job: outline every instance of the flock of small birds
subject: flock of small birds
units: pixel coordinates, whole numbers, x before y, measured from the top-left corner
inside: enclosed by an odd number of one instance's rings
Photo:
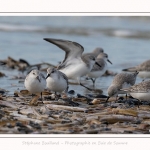
[[[54,134],[117,134],[119,133],[124,134],[128,133],[137,134],[149,134],[150,130],[150,81],[145,79],[150,78],[150,60],[147,61],[135,67],[123,69],[121,72],[116,74],[109,70],[108,63],[112,64],[107,55],[102,48],[97,48],[89,53],[85,53],[83,47],[79,44],[75,42],[65,40],[45,38],[45,40],[57,46],[65,52],[65,56],[57,66],[49,63],[41,63],[32,65],[23,59],[16,60],[10,57],[6,60],[0,60],[0,64],[5,65],[6,68],[19,70],[19,75],[10,79],[19,79],[19,83],[24,83],[26,90],[18,88],[18,84],[16,85],[18,89],[14,91],[13,95],[7,94],[8,90],[2,89],[0,91],[0,133],[9,134]],[[106,95],[103,95],[103,91],[100,89],[96,89],[97,78],[99,78],[104,75],[111,75],[112,79],[112,83],[108,87]],[[81,86],[86,89],[87,94],[83,95],[76,93],[75,89],[70,89],[75,86],[71,86],[72,80],[76,80],[77,86]],[[135,85],[137,76],[141,77],[144,81]],[[87,86],[87,80],[94,86]],[[5,76],[5,74],[0,74],[0,77]],[[45,70],[48,74],[43,74]],[[27,75],[23,74],[28,71]]]
[[[41,93],[41,100],[42,98],[42,93],[45,88],[49,90],[54,92],[57,98],[57,93],[61,94],[63,92],[67,93],[69,88],[69,84],[68,80],[71,79],[76,80],[80,86],[82,86],[91,91],[94,90],[81,83],[81,77],[85,76],[93,82],[93,88],[95,85],[96,79],[102,76],[106,72],[107,68],[107,60],[111,64],[113,63],[108,59],[108,55],[104,51],[102,48],[97,48],[90,53],[83,53],[85,48],[78,43],[66,40],[48,38],[44,38],[44,40],[58,46],[61,50],[65,51],[65,58],[61,62],[56,68],[50,66],[47,70],[47,77],[45,78],[43,74],[38,70],[35,69],[29,72],[30,73],[26,76],[24,84],[26,89],[32,94]],[[140,101],[150,101],[150,80],[144,80],[150,78],[150,59],[137,66],[131,68],[123,69],[124,72],[119,73],[114,77],[112,82],[107,91],[108,95],[106,102],[108,101],[110,97],[116,97],[117,99],[118,94],[128,94],[134,98]],[[135,85],[137,75],[144,79],[141,83]]]

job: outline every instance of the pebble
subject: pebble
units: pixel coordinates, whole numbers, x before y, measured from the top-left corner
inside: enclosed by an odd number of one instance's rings
[[[107,98],[109,96],[98,94],[100,95],[96,95],[95,98]]]
[[[150,102],[148,101],[143,101],[139,103],[142,105],[150,105]]]
[[[37,123],[35,123],[31,121],[29,123],[30,126],[38,130],[41,130],[41,126]]]
[[[67,93],[73,95],[75,94],[75,91],[73,90],[71,90]]]
[[[80,94],[77,94],[77,98],[88,98]]]
[[[34,131],[26,127],[20,127],[19,126],[18,131],[23,134],[28,134],[33,132]]]
[[[52,108],[46,108],[46,104],[42,104],[35,106],[29,106],[29,102],[32,96],[25,97],[21,97],[15,98],[12,96],[9,98],[2,100],[4,107],[0,107],[0,117],[1,121],[0,128],[3,129],[3,127],[9,130],[5,133],[10,133],[33,134],[45,134],[56,133],[54,134],[71,133],[77,134],[84,133],[88,134],[95,133],[93,134],[110,133],[118,133],[117,128],[118,126],[118,131],[121,127],[122,134],[126,133],[139,134],[148,133],[149,127],[145,127],[142,131],[139,126],[145,122],[146,120],[149,125],[148,119],[150,119],[149,111],[150,107],[146,106],[147,109],[143,110],[144,106],[137,108],[136,104],[138,103],[138,100],[131,98],[131,97],[126,100],[124,97],[119,97],[117,101],[113,100],[106,103],[105,100],[108,96],[99,94],[98,95],[90,94],[85,95],[77,94],[77,98],[72,96],[63,98],[59,98],[58,101],[49,101],[50,105],[55,102],[56,107],[61,105],[65,107],[59,110],[56,110]],[[128,121],[121,119],[122,125],[119,121],[115,122],[111,122],[107,120],[100,120],[104,117],[112,117],[113,109],[117,110],[117,112],[118,107],[120,112],[125,111],[129,111],[128,107],[132,110],[137,112],[137,116],[135,116],[135,122],[130,120]],[[20,112],[28,108],[33,108],[37,110],[37,113],[34,113],[27,111],[29,113],[19,116]],[[122,118],[130,117],[134,116],[132,113],[115,113],[116,118],[121,116],[122,114]],[[73,109],[78,109],[83,107],[86,110],[83,112],[67,110],[66,105],[70,107],[79,107]],[[7,107],[8,102],[16,105],[16,107]],[[141,102],[142,105],[150,104],[148,102]],[[72,101],[72,97],[79,100]],[[47,114],[48,116],[47,118],[41,117]],[[95,101],[95,103],[93,106],[90,102]],[[23,100],[23,103],[18,100],[20,98]],[[52,96],[56,96],[53,93]],[[86,104],[86,100],[87,102],[89,105]],[[9,122],[10,120],[14,123]],[[131,130],[133,127],[134,131]],[[16,122],[17,118],[19,120]],[[126,129],[128,127],[132,128]],[[114,128],[117,130],[112,130]],[[14,131],[11,129],[15,129]]]
[[[6,91],[0,90],[0,94],[3,95],[6,93],[4,92]]]

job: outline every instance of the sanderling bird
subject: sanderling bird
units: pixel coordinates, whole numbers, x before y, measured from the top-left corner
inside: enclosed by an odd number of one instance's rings
[[[99,54],[104,52],[104,50],[102,48],[98,47],[96,48],[91,52],[87,53],[83,53],[82,55],[83,57],[88,54],[89,56],[89,54],[94,56],[96,58]],[[61,62],[58,63],[61,64]]]
[[[134,67],[127,68],[122,70],[123,71],[133,72],[138,71],[139,72],[138,76],[144,79],[149,78],[150,78],[150,60],[148,60]]]
[[[29,73],[26,77],[24,83],[25,87],[30,93],[34,94],[41,93],[41,100],[42,98],[42,90],[43,92],[46,87],[46,79],[43,74],[39,71],[34,69],[35,70],[33,70],[30,72]]]
[[[118,94],[126,94],[126,92],[120,90],[120,89],[127,88],[135,84],[136,79],[138,72],[133,72],[135,73],[120,73],[115,76],[111,84],[108,89],[108,95],[107,102],[109,98],[113,96],[116,96],[117,99]]]
[[[93,87],[95,84],[95,82],[98,77],[100,77],[106,72],[107,68],[107,61],[111,64],[113,63],[108,59],[108,55],[105,53],[101,53],[97,56],[96,61],[100,66],[99,66],[95,63],[92,69],[87,75],[92,81],[93,83]]]
[[[87,55],[85,54],[90,54],[95,56],[95,59],[100,53],[104,53],[104,50],[100,47],[95,48],[92,52],[87,53],[83,53],[82,56]]]
[[[102,48],[98,47],[96,48],[91,52],[87,53],[83,53],[82,55],[83,57],[88,54],[88,55],[92,55],[96,58],[99,54],[104,52],[104,50]],[[58,63],[61,64],[61,62]]]
[[[72,79],[77,80],[80,85],[88,89],[88,90],[92,90],[81,83],[80,78],[90,72],[95,62],[95,57],[92,55],[91,55],[88,53],[82,56],[82,54],[84,50],[83,46],[75,42],[65,40],[57,39],[45,38],[43,39],[57,46],[66,52],[64,60],[61,63],[57,68],[57,69],[65,74],[68,78],[68,79]]]
[[[140,83],[134,85],[128,88],[121,89],[121,90],[126,92],[130,94],[132,97],[137,99],[141,101],[150,101],[150,80],[146,80],[148,81],[144,81]]]
[[[57,95],[57,91],[59,93],[63,92],[63,91],[67,93],[68,89],[68,79],[66,75],[55,68],[48,68],[47,71],[46,84],[47,82],[47,88],[52,91],[56,93],[54,94]]]
[[[96,57],[101,53],[105,53],[104,52],[103,48],[99,47],[96,48],[91,52],[94,53]]]

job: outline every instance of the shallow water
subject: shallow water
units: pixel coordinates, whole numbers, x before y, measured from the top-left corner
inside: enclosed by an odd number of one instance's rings
[[[108,64],[108,69],[114,72],[120,72],[124,68],[133,66],[138,64],[148,59],[149,59],[150,53],[149,47],[150,45],[150,17],[97,17],[93,16],[89,17],[84,17],[80,16],[76,17],[51,17],[53,16],[47,17],[42,16],[40,17],[18,17],[4,17],[0,16],[0,60],[3,60],[10,56],[15,59],[23,58],[23,59],[27,60],[30,64],[34,64],[43,62],[47,62],[51,63],[55,65],[64,58],[64,52],[57,47],[43,40],[43,38],[56,38],[69,40],[77,42],[81,44],[84,48],[85,52],[89,52],[98,47],[102,47],[109,56],[109,58],[113,64],[113,65]],[[0,71],[6,74],[7,77],[0,78],[0,87],[8,90],[12,93],[19,88],[19,89],[23,89],[24,87],[22,83],[18,83],[18,80],[10,80],[12,76],[18,74],[18,70],[9,70],[3,67],[0,67]],[[96,88],[101,89],[107,94],[107,89],[112,81],[113,76],[108,76],[97,79]],[[74,89],[76,92],[81,94],[90,92],[81,87],[77,85],[71,85],[69,89]],[[87,85],[91,86],[93,84],[88,80]],[[142,81],[140,78],[137,78],[137,83]]]

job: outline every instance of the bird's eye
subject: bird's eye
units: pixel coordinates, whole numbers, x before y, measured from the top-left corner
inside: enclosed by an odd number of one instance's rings
[[[53,71],[50,73],[54,73],[54,69]]]
[[[35,73],[32,74],[35,75]]]

